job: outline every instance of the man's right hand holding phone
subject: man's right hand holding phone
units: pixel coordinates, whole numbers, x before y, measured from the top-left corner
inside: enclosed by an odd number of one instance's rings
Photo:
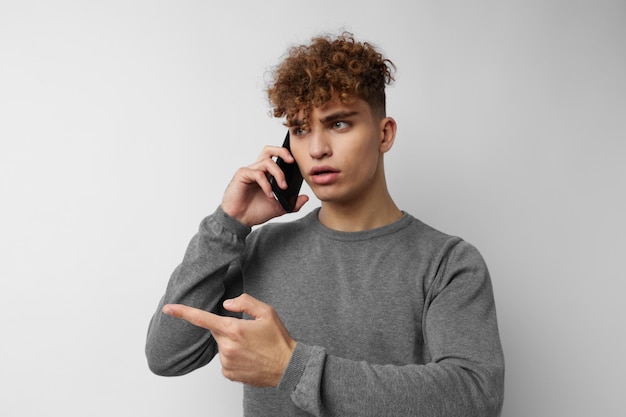
[[[225,191],[221,206],[226,213],[240,222],[250,227],[264,223],[271,219],[287,213],[280,203],[275,199],[269,179],[271,175],[277,180],[280,187],[284,189],[287,187],[284,174],[273,158],[278,156],[288,163],[296,162],[287,148],[275,146],[266,146],[255,163],[249,166],[238,169],[230,183]],[[297,211],[310,199],[305,195],[299,195],[293,212]]]

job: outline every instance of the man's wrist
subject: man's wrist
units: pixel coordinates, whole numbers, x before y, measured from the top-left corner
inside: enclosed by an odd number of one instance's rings
[[[234,217],[230,214],[220,205],[216,210],[215,214],[216,214],[218,220],[222,225],[225,229],[230,230],[235,234],[239,236],[244,237],[248,235],[251,231],[251,227],[238,219]]]
[[[311,350],[311,347],[310,347],[297,341],[289,361],[277,386],[277,389],[288,392],[292,392],[300,380],[309,358]]]

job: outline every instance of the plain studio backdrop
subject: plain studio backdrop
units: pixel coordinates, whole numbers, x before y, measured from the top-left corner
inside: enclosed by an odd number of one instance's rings
[[[388,183],[400,207],[440,230],[463,237],[480,249],[491,269],[506,360],[505,417],[623,416],[625,331],[624,273],[626,190],[626,1],[494,1],[321,1],[304,3],[280,1],[0,1],[0,381],[0,416],[232,416],[241,414],[241,386],[222,377],[218,360],[189,375],[169,379],[149,373],[144,354],[145,331],[167,282],[202,218],[218,207],[223,191],[237,167],[252,163],[264,144],[280,144],[285,133],[280,120],[269,118],[265,90],[268,73],[289,46],[322,32],[348,30],[380,47],[398,67],[396,83],[388,90],[388,111],[399,123],[396,145],[387,157]],[[319,204],[313,199],[304,209],[306,213]]]

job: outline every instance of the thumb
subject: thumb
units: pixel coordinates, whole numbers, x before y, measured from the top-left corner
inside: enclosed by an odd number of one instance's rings
[[[225,309],[232,312],[245,313],[256,319],[263,317],[271,307],[257,299],[245,293],[233,299],[228,299],[224,301],[223,305]]]

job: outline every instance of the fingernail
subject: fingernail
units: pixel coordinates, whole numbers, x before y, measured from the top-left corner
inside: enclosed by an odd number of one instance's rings
[[[232,299],[228,299],[224,301],[223,305],[225,306],[229,306],[233,304],[233,300]]]
[[[171,316],[173,314],[173,310],[172,309],[169,305],[165,305],[162,310],[163,313]]]

